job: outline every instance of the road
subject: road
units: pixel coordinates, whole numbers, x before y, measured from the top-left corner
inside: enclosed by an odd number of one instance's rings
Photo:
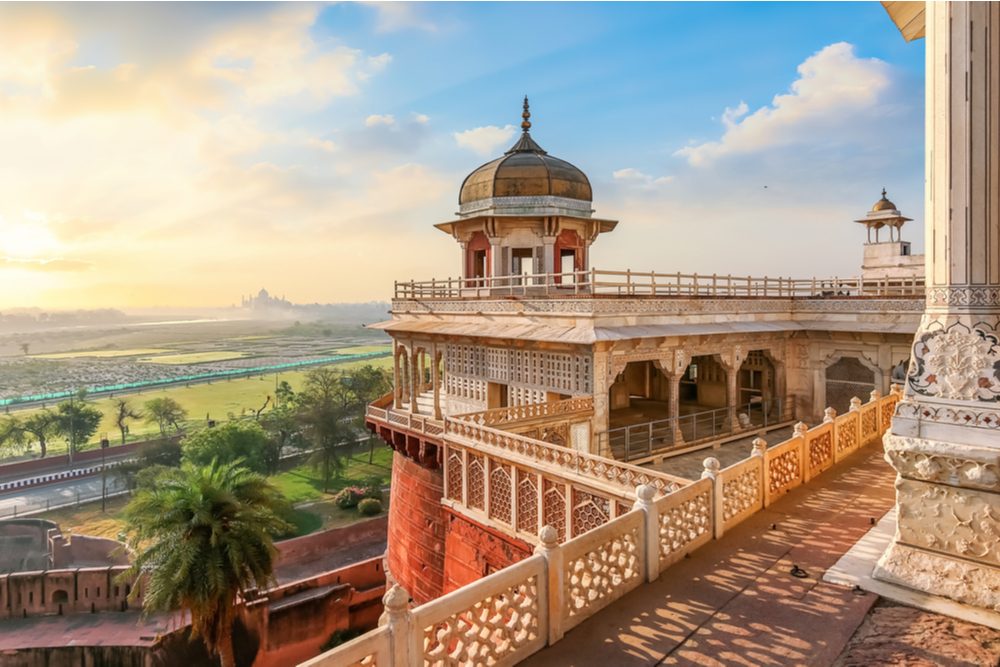
[[[96,475],[66,482],[35,487],[0,495],[0,519],[13,517],[16,510],[18,516],[26,512],[46,509],[46,503],[51,507],[76,501],[79,493],[80,500],[101,499],[101,475]],[[107,493],[113,493],[124,489],[124,485],[117,475],[110,472],[107,476]]]

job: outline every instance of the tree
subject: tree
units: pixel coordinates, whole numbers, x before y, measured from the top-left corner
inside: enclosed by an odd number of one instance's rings
[[[268,474],[275,474],[278,470],[281,458],[287,447],[301,445],[303,439],[297,411],[298,407],[293,400],[285,400],[263,415],[259,421],[268,436],[270,445],[266,452],[266,465]]]
[[[125,444],[128,431],[128,420],[143,418],[141,411],[135,409],[130,406],[126,398],[120,398],[115,400],[114,404],[115,408],[115,422],[121,434],[121,443]]]
[[[27,433],[19,420],[15,416],[10,416],[0,423],[0,453],[9,453],[18,454],[23,453],[29,442]]]
[[[314,448],[310,461],[321,474],[324,484],[324,491],[328,491],[330,479],[344,467],[340,457],[340,448],[353,443],[357,437],[357,426],[353,418],[356,399],[343,380],[344,376],[328,368],[317,368],[307,373],[304,390],[298,394],[297,418],[304,436]]]
[[[157,424],[160,431],[161,436],[166,437],[167,428],[172,426],[177,432],[181,431],[180,422],[187,417],[187,412],[175,399],[168,397],[158,397],[145,402],[146,422]]]
[[[177,468],[181,463],[182,453],[180,444],[173,440],[163,439],[142,444],[133,459],[121,463],[113,469],[128,489],[133,489],[141,485],[141,479],[147,475],[146,471],[153,469]]]
[[[255,472],[263,474],[268,471],[268,460],[267,452],[270,446],[269,438],[261,426],[253,421],[230,421],[216,427],[202,429],[185,437],[181,445],[184,461],[203,466],[209,464],[214,460],[225,462],[242,460],[244,466]]]
[[[273,539],[293,528],[279,516],[288,508],[279,491],[262,477],[236,462],[223,463],[214,460],[210,466],[197,466],[186,463],[175,473],[158,476],[154,486],[142,488],[124,510],[124,517],[130,529],[128,544],[135,554],[131,567],[119,578],[120,582],[130,582],[141,576],[145,577],[143,612],[182,610],[190,614],[193,634],[202,638],[210,652],[218,654],[223,667],[235,666],[232,632],[238,598],[250,589],[265,588],[274,581],[275,549]],[[139,587],[132,587],[134,597]]]
[[[360,404],[366,405],[392,390],[392,375],[387,369],[376,368],[370,365],[366,365],[348,372],[345,381],[347,385]]]
[[[58,433],[58,424],[59,418],[57,414],[47,409],[43,409],[21,422],[21,428],[33,437],[40,447],[40,457],[43,458],[47,455],[47,442],[50,437],[55,437]]]
[[[27,356],[29,353],[30,347],[30,343],[28,342],[20,342],[19,346],[23,354],[23,355]]]
[[[65,438],[69,445],[71,455],[75,452],[77,447],[88,442],[97,430],[103,417],[102,411],[80,400],[62,402],[57,407],[57,417],[56,422],[57,433]]]

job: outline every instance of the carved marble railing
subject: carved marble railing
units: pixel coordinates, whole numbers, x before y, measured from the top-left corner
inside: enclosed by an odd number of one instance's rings
[[[382,397],[377,401],[370,404],[366,407],[365,416],[367,420],[400,427],[421,434],[438,437],[444,433],[444,422],[426,416],[393,409],[379,404],[387,397]],[[387,406],[392,404],[392,395],[388,394]]]
[[[458,415],[452,418],[488,426],[505,426],[514,425],[519,422],[552,417],[583,413],[593,410],[593,398],[588,396],[548,402],[491,409],[479,412]]]
[[[487,447],[512,453],[525,458],[538,465],[589,478],[627,490],[634,489],[636,485],[645,484],[652,486],[660,493],[668,493],[687,484],[688,480],[606,458],[577,451],[525,436],[496,429],[464,420],[447,418],[445,422],[445,430],[448,440],[474,447]]]
[[[566,473],[557,468],[539,467],[529,460],[487,447],[467,447],[447,441],[444,454],[444,504],[482,523],[534,544],[542,527],[547,525],[556,528],[560,542],[581,535],[630,511],[634,492],[592,478]]]
[[[668,296],[721,298],[840,298],[902,296],[922,296],[924,292],[924,277],[865,279],[858,277],[841,277],[796,279],[787,277],[761,277],[708,274],[661,273],[624,270],[604,270],[595,268],[586,271],[495,276],[470,279],[452,278],[417,281],[395,281],[394,297],[398,299],[426,299],[489,298],[499,296],[572,296],[591,295],[614,296]]]
[[[644,554],[647,537],[644,528],[644,511],[636,510],[626,514],[611,524],[605,524],[558,547],[542,544],[550,560],[558,553],[558,578],[554,581],[550,580],[551,589],[561,594],[550,598],[550,623],[555,619],[558,632],[564,633],[641,584],[645,580]]]
[[[867,405],[854,400],[850,412],[837,418],[831,409],[823,423],[811,429],[799,423],[792,438],[769,448],[764,440],[756,438],[751,456],[723,470],[715,458],[706,458],[701,480],[663,493],[644,482],[635,487],[632,509],[616,501],[616,517],[574,537],[566,535],[544,520],[533,556],[413,610],[407,610],[408,595],[397,585],[385,594],[382,627],[306,663],[310,667],[337,667],[359,663],[411,667],[433,665],[470,667],[513,664],[562,639],[566,632],[643,583],[656,580],[661,572],[711,540],[718,537],[767,506],[785,492],[806,482],[865,444],[875,442],[889,428],[893,409],[900,396],[896,387],[886,398],[873,392]],[[458,419],[447,424],[473,428],[483,442],[506,434]],[[877,437],[862,441],[864,414],[876,414]],[[522,483],[516,473],[509,472],[512,484]],[[458,488],[448,477],[445,489]]]
[[[475,587],[467,586],[414,609],[409,619],[411,656],[417,656],[419,664],[435,666],[515,664],[546,645],[546,570],[544,557],[535,555],[479,580]]]
[[[383,626],[336,647],[336,659],[331,662],[329,658],[330,653],[323,654],[300,664],[300,667],[373,667],[391,667],[393,663],[390,651],[390,627]]]

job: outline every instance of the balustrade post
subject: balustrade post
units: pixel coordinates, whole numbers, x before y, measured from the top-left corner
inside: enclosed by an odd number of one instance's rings
[[[860,397],[855,396],[850,399],[850,412],[859,411],[862,405]]]
[[[807,442],[807,437],[808,425],[800,421],[793,426],[793,437],[798,439],[798,443],[800,466],[800,477],[803,482],[809,481],[809,469],[808,460],[809,454]]]
[[[644,522],[642,531],[643,537],[643,546],[641,551],[644,562],[644,569],[647,583],[655,581],[659,575],[659,552],[660,544],[658,511],[654,501],[656,490],[652,485],[637,485],[635,493],[636,499],[632,509],[643,509]]]
[[[534,553],[543,555],[545,559],[546,599],[540,602],[540,607],[543,603],[547,611],[547,645],[553,645],[564,637],[563,624],[564,590],[563,584],[564,576],[564,556],[563,549],[558,540],[558,532],[552,525],[544,525],[539,534],[539,542]]]
[[[761,466],[760,489],[763,507],[768,507],[767,466],[767,441],[760,437],[756,437],[752,442],[751,457],[755,457],[760,458]]]
[[[383,595],[383,603],[384,611],[378,622],[378,626],[388,626],[390,664],[394,667],[410,667],[424,661],[416,660],[416,656],[413,652],[419,645],[413,628],[412,615],[409,609],[409,594],[399,584],[395,584]]]
[[[836,419],[837,413],[835,409],[831,407],[827,407],[824,411],[823,423],[827,423],[832,422]]]
[[[721,538],[724,531],[724,491],[722,479],[720,477],[721,465],[718,459],[714,457],[707,457],[703,462],[703,470],[701,476],[702,479],[710,479],[712,483],[711,505],[711,512],[713,527],[713,535],[715,539]]]

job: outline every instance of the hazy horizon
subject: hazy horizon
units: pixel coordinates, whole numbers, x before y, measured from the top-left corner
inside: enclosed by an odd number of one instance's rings
[[[916,220],[903,231],[919,253],[923,244],[923,43],[905,44],[878,3],[411,4],[0,4],[0,286],[0,308],[220,308],[237,302],[251,284],[299,303],[388,301],[394,280],[445,278],[459,273],[458,244],[432,226],[453,217],[463,176],[513,143],[524,93],[532,98],[532,135],[547,151],[582,168],[593,184],[596,215],[622,222],[594,245],[592,263],[597,268],[795,276],[856,274],[865,230],[855,223],[886,188],[904,214]]]

